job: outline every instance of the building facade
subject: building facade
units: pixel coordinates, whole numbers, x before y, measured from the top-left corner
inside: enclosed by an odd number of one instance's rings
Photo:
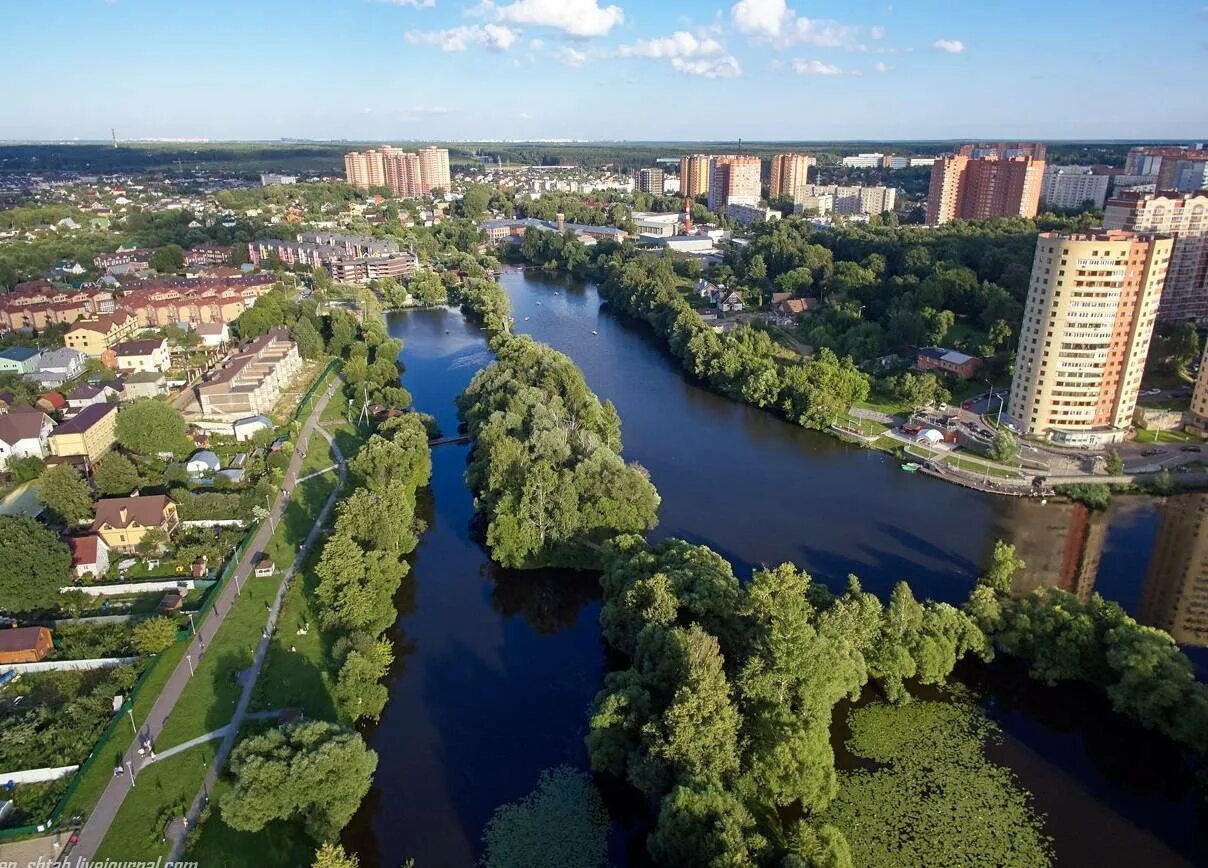
[[[757,205],[761,197],[761,162],[759,158],[751,155],[720,155],[713,158],[710,176],[710,186],[708,192],[708,208],[718,214],[726,205]]]
[[[1038,237],[1008,410],[1024,434],[1069,445],[1097,445],[1122,440],[1130,425],[1173,245],[1170,237],[1104,230],[1071,236],[1045,232]]]
[[[138,328],[136,318],[123,310],[110,314],[102,315],[97,318],[77,321],[64,335],[64,345],[92,357],[99,357],[108,349],[132,337]]]
[[[657,195],[663,195],[665,191],[665,177],[662,169],[654,168],[643,168],[638,171],[636,182],[636,191]]]
[[[94,462],[114,443],[117,411],[117,404],[92,404],[52,431],[48,439],[51,454],[63,458],[83,456]]]
[[[1208,319],[1208,192],[1194,194],[1164,193],[1124,193],[1107,201],[1104,213],[1104,227],[1110,229],[1169,234],[1174,237],[1174,247],[1158,314],[1160,320],[1168,321]]]
[[[711,173],[711,156],[698,154],[682,157],[680,161],[680,194],[685,197],[693,199],[701,195],[708,195]]]
[[[287,329],[277,328],[251,342],[232,358],[209,380],[195,387],[203,416],[222,419],[231,419],[267,413],[272,410],[284,390],[297,375],[302,364],[296,345],[290,338]]]
[[[1179,643],[1202,646],[1208,643],[1208,495],[1200,493],[1167,499],[1161,509],[1161,521],[1153,549],[1153,553],[1138,609],[1138,621],[1165,630]]]
[[[1103,208],[1111,181],[1112,175],[1096,173],[1091,167],[1063,166],[1050,165],[1045,168],[1042,185],[1042,198],[1046,205],[1062,209],[1074,209],[1081,208],[1089,202],[1096,208]]]
[[[806,154],[794,153],[774,154],[771,160],[771,168],[769,198],[789,197],[795,206],[800,203],[807,194],[810,168],[816,164],[815,158]]]
[[[1043,157],[1014,155],[1017,149],[995,145],[994,149],[965,145],[960,153],[939,158],[933,165],[927,207],[927,224],[938,225],[957,219],[973,220],[1013,216],[1034,217],[1038,210],[1045,166]],[[1036,146],[1042,155],[1044,146]],[[969,154],[986,154],[976,158]],[[1002,158],[1001,153],[1012,154]]]
[[[447,149],[430,146],[412,152],[389,146],[383,146],[362,152],[352,152],[345,155],[346,182],[359,188],[388,187],[396,196],[415,197],[429,195],[438,188],[448,192],[451,185],[449,156]]]

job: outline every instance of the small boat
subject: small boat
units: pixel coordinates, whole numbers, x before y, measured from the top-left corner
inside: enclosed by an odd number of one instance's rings
[[[524,321],[529,321],[530,319],[530,317],[529,316],[525,316],[524,319]]]
[[[591,333],[594,335],[598,335],[599,334],[597,330],[593,330]]]
[[[557,296],[559,292],[555,291],[554,290],[553,295]]]
[[[914,473],[920,469],[920,465],[915,462],[905,462],[900,465],[900,469],[905,472]]]
[[[536,304],[541,307],[542,303],[541,301],[537,301]]]

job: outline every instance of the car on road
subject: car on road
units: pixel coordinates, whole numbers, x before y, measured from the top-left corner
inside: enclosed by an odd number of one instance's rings
[[[1164,454],[1166,454],[1166,450],[1161,448],[1150,448],[1142,451],[1141,455],[1147,457]]]
[[[1202,446],[1192,444],[1181,447],[1180,451],[1185,452],[1202,452]]]
[[[1151,396],[1160,395],[1162,390],[1158,388],[1153,388],[1149,389],[1141,390],[1140,394],[1144,396]]]

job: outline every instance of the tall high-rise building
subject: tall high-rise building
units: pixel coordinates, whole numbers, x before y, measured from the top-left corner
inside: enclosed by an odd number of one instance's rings
[[[1038,239],[1022,327],[1008,410],[1024,434],[1070,445],[1097,445],[1122,440],[1131,422],[1173,244],[1168,236],[1101,230],[1085,234],[1042,233]]]
[[[440,188],[448,192],[450,185],[448,150],[434,146],[421,149],[418,153],[405,151],[391,146],[383,146],[362,152],[352,152],[345,155],[346,180],[350,184],[362,189],[387,185],[397,196],[414,197],[430,194],[433,189]]]
[[[1208,191],[1194,194],[1160,193],[1123,193],[1108,200],[1105,206],[1103,224],[1105,228],[1142,232],[1154,232],[1172,235],[1175,240],[1158,314],[1159,320],[1208,319]]]
[[[1110,174],[1096,172],[1094,168],[1085,166],[1067,166],[1047,165],[1044,171],[1042,185],[1042,200],[1051,207],[1066,209],[1080,208],[1089,202],[1096,208],[1103,208],[1112,178]]]
[[[1156,176],[1156,190],[1174,190],[1182,192],[1196,192],[1202,189],[1208,189],[1208,151],[1202,147],[1152,146],[1143,146],[1130,149],[1125,165],[1124,175],[1135,175]]]
[[[809,155],[794,153],[775,154],[771,160],[770,198],[789,197],[794,204],[799,204],[807,194],[806,190],[809,184],[809,169],[816,164],[815,158]]]
[[[1180,644],[1208,645],[1208,494],[1192,494],[1170,499],[1161,508],[1161,521],[1153,549],[1153,553],[1138,607],[1138,621],[1165,630]]]
[[[680,195],[692,199],[709,192],[709,187],[711,168],[711,156],[698,154],[682,157],[680,161]]]
[[[708,206],[711,212],[718,213],[727,205],[758,205],[761,195],[761,162],[758,157],[750,155],[719,155],[713,157],[708,197]]]
[[[664,183],[665,179],[663,170],[656,168],[644,168],[639,170],[637,178],[636,188],[638,192],[648,193],[658,195],[663,195],[664,191]]]
[[[979,219],[1014,216],[1032,217],[1037,214],[1045,166],[1045,145],[1004,145],[990,146],[963,145],[959,153],[940,158],[933,162],[927,209],[927,222],[932,225],[939,225],[955,219]]]
[[[418,154],[420,162],[420,174],[425,193],[429,193],[438,188],[448,193],[451,185],[449,154],[447,149],[434,146],[429,146],[419,150]]]
[[[1196,382],[1193,392],[1190,409],[1194,426],[1202,431],[1208,431],[1208,346],[1206,346],[1201,360]]]

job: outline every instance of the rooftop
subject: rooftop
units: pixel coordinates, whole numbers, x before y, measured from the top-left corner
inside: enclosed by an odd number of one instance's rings
[[[107,415],[117,411],[117,405],[106,402],[88,405],[76,415],[56,428],[53,434],[68,434],[81,433],[90,429]]]

